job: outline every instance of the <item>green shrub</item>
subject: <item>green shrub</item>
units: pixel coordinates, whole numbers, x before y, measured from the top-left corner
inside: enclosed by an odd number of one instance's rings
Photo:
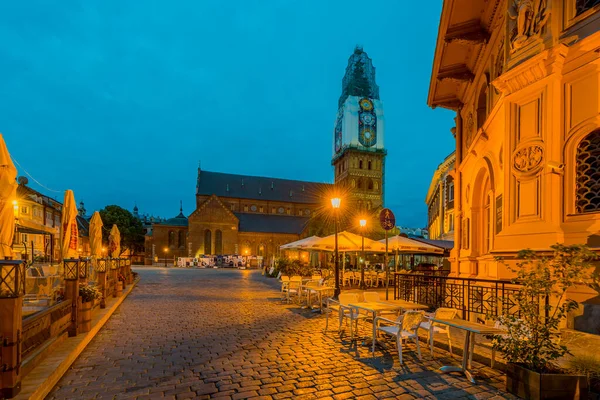
[[[575,373],[587,376],[589,385],[592,390],[597,393],[600,393],[600,356],[591,354],[574,356],[569,362],[569,370]]]

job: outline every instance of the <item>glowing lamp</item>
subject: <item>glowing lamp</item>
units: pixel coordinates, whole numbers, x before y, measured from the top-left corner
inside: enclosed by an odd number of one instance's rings
[[[77,259],[64,259],[63,262],[65,274],[65,280],[78,280],[79,278],[79,260]]]
[[[334,197],[336,198],[332,198],[331,201],[332,207],[335,209],[339,209],[341,204],[341,199],[338,197]]]

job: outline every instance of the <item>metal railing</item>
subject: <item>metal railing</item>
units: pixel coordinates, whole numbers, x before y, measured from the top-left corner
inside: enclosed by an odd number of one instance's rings
[[[520,291],[520,286],[508,280],[489,280],[483,279],[450,277],[434,274],[396,273],[394,279],[394,298],[426,305],[433,308],[446,307],[461,310],[463,319],[470,320],[471,314],[477,314],[489,316],[508,315],[520,316],[520,311],[515,301],[515,295]]]

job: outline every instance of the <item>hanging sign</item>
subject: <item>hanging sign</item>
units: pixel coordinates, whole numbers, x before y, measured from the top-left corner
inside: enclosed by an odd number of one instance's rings
[[[386,208],[385,208],[381,210],[380,215],[380,223],[382,228],[387,231],[395,228],[395,217],[393,213],[390,209]]]

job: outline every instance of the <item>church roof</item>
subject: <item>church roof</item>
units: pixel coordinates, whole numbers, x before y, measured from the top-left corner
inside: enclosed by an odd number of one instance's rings
[[[260,200],[310,204],[318,203],[322,194],[331,184],[264,177],[222,173],[199,170],[198,174],[197,191],[197,195],[215,195],[219,197],[229,197]]]
[[[184,216],[182,212],[180,212],[180,214],[173,218],[171,218],[161,223],[161,225],[178,226],[188,226],[188,218]]]
[[[300,234],[307,225],[309,218],[294,216],[281,215],[263,214],[234,213],[239,220],[239,232],[275,233]]]

